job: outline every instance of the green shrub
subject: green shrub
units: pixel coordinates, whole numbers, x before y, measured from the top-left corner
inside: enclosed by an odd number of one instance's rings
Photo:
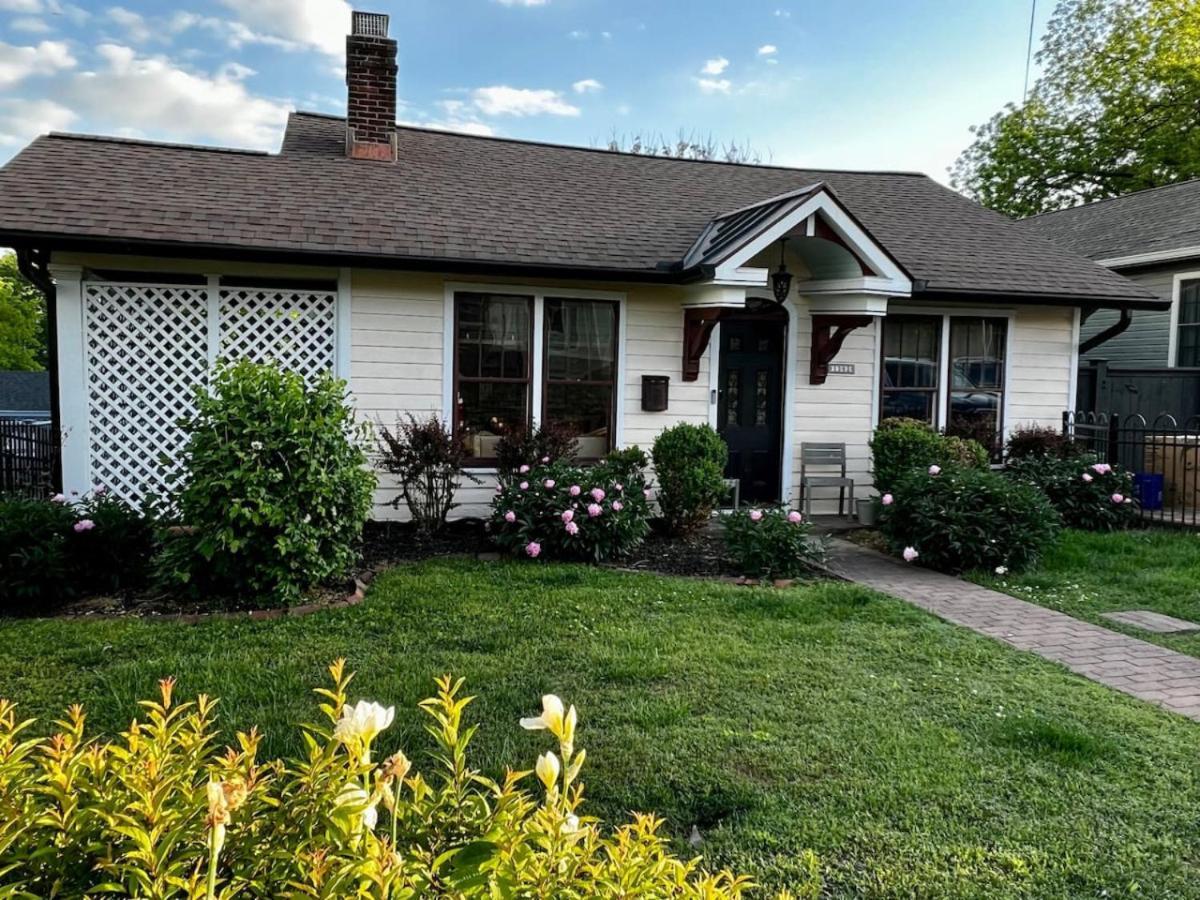
[[[479,479],[463,470],[467,451],[461,440],[457,440],[436,415],[420,421],[410,413],[406,421],[398,421],[394,431],[380,425],[376,430],[380,468],[396,476],[400,486],[400,492],[391,504],[398,508],[402,501],[406,504],[412,521],[420,533],[428,535],[440,530],[445,524],[450,511],[457,506],[453,499],[464,477],[478,484]]]
[[[1063,459],[1047,456],[1027,456],[1010,459],[1004,474],[1014,480],[1033,485],[1044,493],[1067,527],[1096,531],[1113,531],[1128,527],[1136,521],[1137,511],[1133,502],[1133,485],[1131,476],[1118,468],[1099,462],[1092,456]]]
[[[149,498],[139,510],[102,487],[97,489],[72,506],[77,522],[69,537],[69,552],[77,572],[81,589],[89,592],[98,591],[117,592],[143,587],[149,579],[152,560],[157,548],[157,498]],[[90,527],[81,528],[82,523],[90,523]]]
[[[475,729],[463,716],[472,699],[461,694],[462,682],[439,678],[437,695],[420,704],[433,745],[428,775],[419,774],[387,732],[396,711],[365,700],[351,706],[347,693],[350,678],[339,661],[332,666],[333,687],[319,691],[322,724],[302,726],[307,752],[290,761],[258,759],[259,733],[239,733],[228,750],[215,741],[212,698],[177,703],[170,678],[161,682],[161,698],[141,704],[139,719],[115,739],[88,737],[82,708],[70,708],[50,739],[36,739],[9,702],[0,700],[0,896],[184,898],[283,897],[367,898],[650,897],[719,900],[744,896],[750,881],[727,872],[710,874],[671,855],[656,818],[642,814],[612,832],[584,813],[577,711],[553,696],[544,696],[541,715],[519,720],[524,729],[548,732],[549,746],[530,771],[509,771],[497,782],[470,768],[467,756]],[[797,889],[806,897],[816,897],[820,887],[810,853],[805,854],[810,875]]]
[[[546,423],[535,429],[522,426],[511,427],[503,433],[496,445],[497,469],[501,474],[510,475],[516,473],[520,466],[534,463],[547,464],[571,460],[576,456],[578,442],[576,433],[570,426],[556,423]]]
[[[345,403],[345,382],[323,375],[309,388],[300,374],[245,360],[218,368],[210,392],[197,390],[195,415],[182,424],[188,438],[182,455],[177,503],[179,517],[193,532],[175,540],[163,562],[166,580],[225,597],[248,597],[253,604],[290,604],[319,582],[344,573],[355,559],[362,528],[370,510],[375,477],[367,467],[365,427],[356,425],[351,409]]]
[[[1006,445],[1006,459],[1010,461],[1032,457],[1036,458],[1047,457],[1065,459],[1079,456],[1083,452],[1058,429],[1032,425],[1016,429],[1011,435]]]
[[[789,511],[783,508],[739,509],[723,517],[724,538],[731,560],[745,575],[766,578],[793,578],[824,561],[824,545],[811,536],[811,527],[798,511]]]
[[[986,468],[990,462],[986,448],[977,442],[959,437],[940,434],[926,423],[909,418],[886,419],[877,427],[870,442],[873,464],[873,478],[876,488],[882,491],[892,491],[906,473],[912,470],[926,470],[930,465]]]
[[[628,459],[617,458],[587,469],[562,462],[546,464],[521,464],[512,477],[502,477],[492,504],[490,528],[494,541],[508,553],[535,558],[570,559],[600,562],[623,556],[639,545],[649,531],[649,505],[645,478],[640,467],[630,465]]]
[[[717,432],[709,426],[683,423],[663,430],[654,440],[652,454],[658,486],[657,499],[666,524],[671,533],[682,534],[691,531],[705,523],[725,493],[724,472],[728,458],[728,448]]]
[[[989,470],[952,466],[940,468],[935,464],[930,472],[914,470],[901,477],[885,501],[880,526],[893,550],[907,559],[941,571],[956,573],[973,569],[1018,570],[1034,564],[1054,540],[1060,526],[1059,516],[1041,491],[1031,485],[1005,477]]]
[[[73,508],[65,502],[0,497],[0,613],[46,611],[76,595],[78,584],[78,572],[69,550],[76,518]]]

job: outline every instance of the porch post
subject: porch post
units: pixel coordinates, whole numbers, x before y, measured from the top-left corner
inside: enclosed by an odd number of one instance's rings
[[[62,483],[64,492],[84,493],[90,489],[90,435],[89,430],[86,373],[86,349],[81,267],[51,263],[48,268],[55,282],[56,324],[56,340],[61,439]]]

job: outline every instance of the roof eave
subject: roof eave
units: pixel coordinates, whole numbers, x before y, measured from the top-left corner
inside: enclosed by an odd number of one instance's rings
[[[927,288],[919,292],[914,289],[913,300],[925,298],[943,301],[960,300],[970,302],[985,300],[999,303],[1052,304],[1084,308],[1163,310],[1169,310],[1172,302],[1148,295],[1135,295],[1123,296],[1043,292],[999,291],[987,289],[937,288]]]

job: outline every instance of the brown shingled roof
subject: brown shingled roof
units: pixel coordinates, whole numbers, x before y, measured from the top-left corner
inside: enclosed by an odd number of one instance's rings
[[[630,279],[676,278],[686,252],[715,216],[820,182],[825,183],[901,265],[932,294],[1007,295],[1017,299],[1157,305],[1160,301],[1125,279],[1038,237],[921,175],[909,173],[828,171],[676,160],[402,127],[397,129],[399,160],[395,165],[345,158],[343,119],[308,113],[292,114],[280,153],[266,154],[67,135],[40,137],[0,170],[0,239],[123,245],[301,255],[383,265],[448,266],[559,270]]]

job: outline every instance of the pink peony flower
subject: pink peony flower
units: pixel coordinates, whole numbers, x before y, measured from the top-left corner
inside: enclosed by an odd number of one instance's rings
[[[614,512],[618,512],[623,509],[623,505],[621,501],[617,500],[612,502],[611,507]]]
[[[803,517],[800,512],[793,510],[788,513],[787,519],[792,524],[799,524],[803,521]]]
[[[522,481],[519,485],[519,489],[523,491],[527,490],[529,487],[529,481]]]
[[[1112,467],[1106,463],[1096,463],[1091,466],[1092,470],[1098,474],[1107,474],[1112,471]]]
[[[81,533],[92,530],[95,526],[95,523],[89,519],[82,519],[74,524],[73,528],[76,533]]]
[[[604,491],[601,488],[597,487],[591,490],[590,493],[591,497],[598,503],[604,499],[606,495]]]
[[[534,541],[527,544],[524,551],[532,558],[538,557],[541,551],[541,547],[540,543]]]
[[[530,470],[530,466],[527,464],[522,464],[519,468],[519,474],[527,474]]]
[[[623,492],[624,488],[623,483],[616,483],[613,488],[618,492]]]
[[[95,486],[93,493],[94,495],[100,497],[105,495],[108,493],[108,489],[103,486]]]
[[[497,484],[494,489],[496,494],[500,494],[503,493],[503,488],[501,485]]]
[[[587,506],[587,510],[589,517],[599,517],[602,513],[602,509],[600,505],[596,503],[592,503]]]
[[[1114,493],[1111,497],[1111,501],[1115,504],[1121,504],[1125,502],[1125,497],[1120,493]]]
[[[555,488],[556,483],[554,479],[546,479],[543,483],[545,488],[548,490]]]
[[[652,489],[648,487],[643,490],[644,498],[650,499],[652,495]]]
[[[882,495],[881,500],[882,505],[887,506],[893,505],[894,500],[894,496],[890,493],[886,493]]]
[[[938,476],[942,470],[940,466],[933,464],[928,469],[928,474],[931,476]]]
[[[515,522],[517,517],[514,511],[510,510],[505,512],[503,517],[506,522],[511,523]]]
[[[903,559],[907,562],[912,562],[919,557],[918,551],[910,546],[904,549],[902,555]]]
[[[1092,475],[1086,472],[1081,475],[1083,483],[1092,483],[1094,479]]]
[[[749,517],[751,521],[756,522],[760,521],[764,515],[759,509],[755,509],[749,512]]]
[[[568,509],[561,513],[561,518],[564,523],[569,523],[573,520],[574,516],[574,510]]]
[[[565,529],[569,535],[575,536],[578,533],[579,527],[576,523],[572,521],[568,521],[565,525]]]
[[[571,485],[568,491],[571,497],[575,497],[580,495],[581,489],[579,485]]]
[[[51,503],[61,504],[66,503],[67,499],[65,495],[61,493],[55,493],[50,499]]]
[[[549,464],[550,460],[550,456],[543,456],[541,459],[541,463],[544,464]]]

